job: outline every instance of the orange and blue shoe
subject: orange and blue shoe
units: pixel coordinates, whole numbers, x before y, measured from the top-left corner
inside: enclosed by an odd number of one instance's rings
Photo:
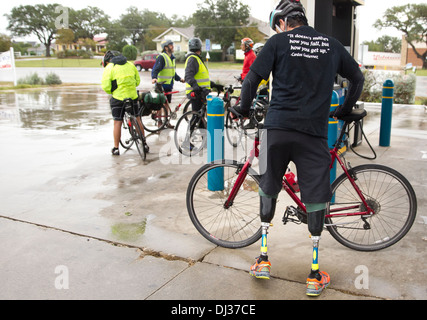
[[[256,278],[265,279],[270,279],[270,272],[271,264],[266,257],[261,256],[256,259],[255,263],[251,266],[249,274],[256,277]]]
[[[313,273],[310,274],[307,279],[307,283],[306,294],[309,296],[318,296],[322,293],[323,289],[325,289],[329,286],[330,282],[330,278],[329,274],[323,271],[320,271],[315,274]]]

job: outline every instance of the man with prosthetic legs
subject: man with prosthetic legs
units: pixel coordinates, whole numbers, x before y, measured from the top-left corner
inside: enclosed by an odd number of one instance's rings
[[[272,74],[272,94],[262,133],[259,157],[260,173],[260,215],[262,230],[261,253],[250,269],[250,274],[258,278],[269,279],[271,266],[267,251],[267,236],[276,206],[277,197],[282,188],[282,180],[289,163],[293,162],[297,169],[301,200],[306,205],[308,227],[313,245],[313,258],[311,268],[307,278],[306,295],[317,296],[330,284],[330,277],[326,272],[320,271],[318,260],[320,238],[329,201],[332,197],[330,183],[330,156],[328,142],[328,127],[331,97],[337,73],[350,82],[344,104],[336,110],[335,115],[339,117],[350,113],[362,91],[364,79],[357,63],[338,40],[318,32],[308,25],[305,10],[299,0],[282,0],[269,16],[270,27],[277,33],[268,40],[250,68],[242,85],[240,105],[232,108],[244,117],[248,117],[250,108],[260,81],[269,79]],[[301,41],[301,39],[321,39],[321,41]]]

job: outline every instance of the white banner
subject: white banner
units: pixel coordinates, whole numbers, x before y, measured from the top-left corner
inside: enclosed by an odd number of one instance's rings
[[[7,52],[0,53],[0,69],[11,69],[13,66],[12,55],[11,51],[7,51]]]
[[[0,54],[0,70],[7,69],[12,69],[13,71],[14,83],[15,87],[17,85],[16,74],[15,66],[14,51],[13,47],[11,47],[9,51],[1,53]]]

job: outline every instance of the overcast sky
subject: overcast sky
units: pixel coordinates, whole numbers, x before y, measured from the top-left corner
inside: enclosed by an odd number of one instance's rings
[[[29,5],[55,3],[78,10],[90,6],[95,6],[100,8],[113,19],[118,19],[126,10],[129,6],[136,6],[141,10],[146,9],[157,12],[163,12],[168,18],[175,14],[179,16],[189,16],[197,10],[197,4],[205,2],[202,0],[163,0],[159,1],[147,0],[138,1],[132,0],[124,0],[109,2],[97,0],[58,0],[54,1],[48,0],[15,0],[11,1],[2,1],[0,9],[0,33],[10,34],[7,29],[8,21],[4,14],[10,14],[12,8],[21,5]],[[372,27],[373,23],[378,19],[382,18],[384,12],[388,8],[408,3],[425,3],[427,0],[365,0],[365,5],[358,8],[359,12],[360,42],[367,40],[375,40],[383,34],[391,34],[394,36],[400,36],[400,33],[396,33],[394,28],[381,33]],[[263,1],[257,0],[239,0],[243,3],[249,5],[251,11],[251,15],[263,21],[268,21],[270,12],[278,1],[270,0]]]

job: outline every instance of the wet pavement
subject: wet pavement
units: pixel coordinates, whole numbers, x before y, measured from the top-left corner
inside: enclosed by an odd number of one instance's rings
[[[193,174],[206,160],[205,155],[190,159],[179,154],[171,139],[172,130],[148,136],[150,151],[144,164],[134,148],[116,157],[111,156],[112,138],[112,123],[107,96],[97,85],[0,92],[1,201],[0,214],[0,282],[2,286],[0,299],[61,299],[252,300],[309,299],[305,296],[305,282],[311,258],[311,245],[306,226],[281,224],[282,213],[289,200],[281,193],[273,227],[270,231],[269,248],[273,279],[266,282],[248,276],[248,269],[259,252],[259,244],[236,250],[216,247],[198,234],[188,217],[185,201],[186,188]],[[418,214],[412,229],[404,239],[388,249],[371,253],[356,252],[340,245],[325,231],[321,241],[320,265],[332,275],[332,285],[317,299],[326,300],[403,299],[427,299],[427,275],[425,250],[427,243],[427,130],[427,113],[423,106],[394,106],[391,147],[378,147],[380,105],[365,105],[369,112],[364,124],[365,131],[378,156],[373,162],[391,166],[404,174],[412,184],[418,196]],[[353,166],[371,161],[348,152],[346,156]],[[371,156],[365,141],[356,152]],[[359,287],[361,270],[366,270],[365,287]],[[227,157],[233,152],[228,145],[226,152]]]

